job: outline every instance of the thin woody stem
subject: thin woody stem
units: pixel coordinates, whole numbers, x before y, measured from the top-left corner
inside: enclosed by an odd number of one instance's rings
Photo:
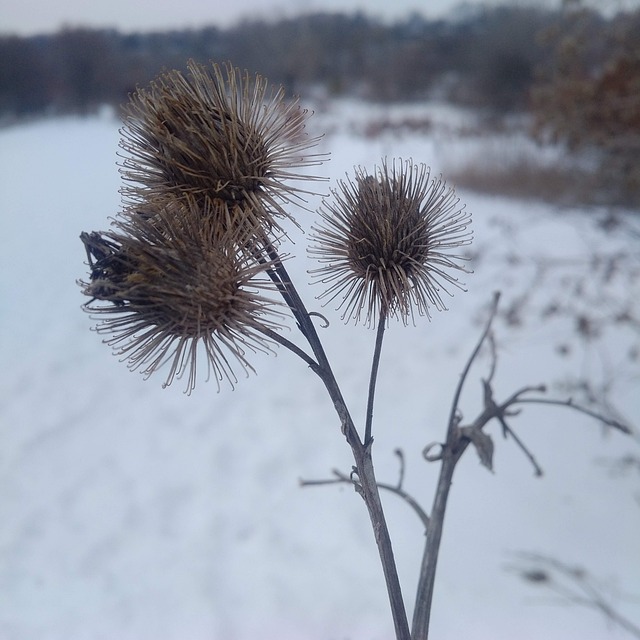
[[[504,433],[512,438],[516,444],[529,460],[533,467],[536,476],[540,477],[544,474],[542,468],[537,461],[535,457],[515,432],[509,426],[502,413],[498,412],[496,416],[502,427]]]
[[[372,525],[380,557],[392,613],[397,640],[411,640],[409,627],[390,537],[383,510],[378,486],[371,457],[371,450],[361,440],[343,397],[311,317],[290,278],[275,248],[270,244],[266,250],[273,265],[269,270],[269,274],[295,318],[299,328],[309,344],[317,361],[314,361],[290,341],[278,341],[303,359],[322,380],[333,403],[341,422],[342,431],[351,447],[356,465],[356,471],[359,481],[356,488],[366,504]]]
[[[372,439],[372,427],[374,399],[380,358],[383,340],[386,324],[387,313],[384,307],[380,313],[373,358],[369,385],[365,432],[364,443],[366,447],[370,446]]]
[[[458,407],[463,387],[473,363],[477,357],[483,344],[489,335],[492,323],[497,311],[500,294],[496,293],[486,326],[463,371],[455,392],[448,425],[446,441],[442,448],[440,471],[426,534],[426,541],[419,578],[412,625],[412,640],[427,640],[428,636],[438,557],[449,493],[455,468],[469,441],[460,441],[457,435],[457,419]]]
[[[559,400],[547,398],[515,398],[507,403],[511,406],[518,404],[544,404],[553,406],[566,407],[588,416],[596,419],[613,428],[617,429],[626,434],[633,433],[630,427],[615,419],[611,418],[582,406],[574,403],[571,399],[565,400]]]
[[[476,358],[484,342],[488,338],[492,323],[497,311],[500,295],[500,291],[494,294],[490,315],[483,332],[471,355],[468,360],[461,376],[455,392],[450,414],[448,425],[448,436],[450,435],[455,425],[457,412],[459,404],[461,393],[472,365]]]
[[[462,451],[455,453],[445,446],[442,456],[442,462],[435,497],[426,530],[426,543],[416,597],[416,603],[412,625],[412,640],[427,640],[429,631],[431,608],[433,597],[437,564],[445,514],[454,471]]]
[[[258,327],[257,329],[266,336],[288,349],[307,363],[312,370],[318,375],[320,375],[320,367],[316,361],[294,343],[286,338],[276,331],[267,327]]]

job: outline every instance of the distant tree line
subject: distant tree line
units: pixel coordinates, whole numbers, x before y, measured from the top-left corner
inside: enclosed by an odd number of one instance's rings
[[[164,69],[183,69],[188,58],[203,62],[231,60],[236,65],[261,74],[301,95],[320,86],[331,95],[356,95],[370,99],[390,101],[420,99],[437,91],[456,101],[503,110],[525,107],[534,70],[544,59],[544,52],[536,42],[536,34],[554,20],[553,14],[541,10],[506,7],[479,12],[456,22],[429,21],[417,15],[389,26],[363,14],[320,13],[272,22],[248,21],[224,30],[214,27],[182,31],[124,34],[114,30],[67,28],[53,34],[24,38],[8,35],[0,36],[0,117],[16,117],[75,112],[87,114],[103,104],[120,105],[138,85],[144,85]]]
[[[163,70],[184,69],[189,58],[202,62],[228,60],[252,73],[259,73],[302,97],[319,90],[328,96],[353,96],[375,101],[404,101],[436,98],[484,110],[492,116],[521,110],[533,114],[538,135],[558,140],[579,151],[595,151],[604,185],[625,193],[629,203],[640,200],[640,37],[640,9],[606,18],[579,0],[566,0],[560,10],[511,5],[480,9],[453,20],[430,21],[417,14],[388,26],[364,14],[319,13],[274,21],[247,21],[226,30],[211,26],[195,30],[126,34],[113,30],[67,28],[53,34],[25,38],[0,34],[0,124],[28,117],[73,113],[90,114],[103,105],[121,105],[137,87],[145,85]]]

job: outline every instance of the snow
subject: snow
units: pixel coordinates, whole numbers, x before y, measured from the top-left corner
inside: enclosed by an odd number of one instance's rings
[[[245,640],[390,640],[393,629],[368,517],[360,498],[347,487],[299,488],[299,479],[329,478],[334,467],[348,472],[353,461],[321,384],[301,361],[281,348],[276,357],[259,354],[252,360],[257,372],[230,389],[202,383],[187,397],[179,380],[162,390],[162,374],[146,380],[126,369],[92,331],[76,279],[87,276],[79,232],[104,229],[119,207],[117,159],[118,123],[106,115],[36,122],[0,131],[0,354],[0,640]],[[432,619],[432,638],[600,639],[626,637],[596,612],[559,604],[547,592],[524,583],[509,568],[517,551],[536,551],[585,567],[613,591],[613,603],[631,619],[640,620],[639,509],[636,477],[611,477],[597,461],[637,450],[637,440],[606,432],[592,421],[563,409],[532,407],[511,422],[546,472],[539,480],[521,452],[494,427],[495,474],[487,473],[470,450],[457,470],[444,535]],[[456,292],[447,311],[411,327],[391,326],[383,351],[374,425],[376,470],[380,481],[395,482],[398,470],[396,446],[406,453],[406,488],[429,509],[437,468],[421,459],[423,446],[442,439],[453,390],[477,336],[493,291],[501,288],[505,307],[527,293],[542,255],[565,261],[564,272],[586,268],[592,249],[638,251],[631,237],[601,234],[591,214],[461,191],[459,196],[474,215],[474,274],[467,277],[468,293]],[[427,115],[437,124],[431,133],[363,136],[366,119],[415,115],[416,107],[380,109],[354,102],[329,103],[314,116],[313,127],[330,131],[320,148],[333,156],[319,171],[334,182],[358,164],[370,168],[387,155],[428,163],[436,174],[466,151],[452,133],[465,115],[436,105]],[[515,332],[498,325],[499,360],[494,389],[500,398],[527,384],[537,384],[585,371],[596,376],[621,366],[628,337],[621,328],[584,353],[566,322],[532,323]],[[373,331],[342,324],[332,307],[320,308],[308,282],[304,235],[293,229],[289,268],[310,308],[326,313],[332,325],[320,333],[358,425],[362,424]],[[385,495],[385,503],[407,603],[411,606],[424,540],[419,521],[395,496]],[[636,425],[640,416],[637,381],[621,375],[613,399]],[[467,419],[480,409],[480,377],[486,374],[487,358],[474,367],[464,405]],[[555,270],[530,292],[535,306],[563,289]],[[637,278],[631,284],[593,292],[608,301],[640,299]],[[559,360],[552,346],[560,340],[574,345],[570,357]],[[314,214],[300,212],[301,226],[309,228]]]

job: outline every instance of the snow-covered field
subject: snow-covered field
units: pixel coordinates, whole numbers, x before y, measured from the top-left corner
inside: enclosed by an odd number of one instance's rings
[[[0,640],[391,640],[393,632],[383,581],[365,507],[347,487],[299,488],[299,479],[329,478],[332,468],[351,469],[350,453],[319,380],[289,352],[253,358],[257,374],[217,393],[215,383],[200,384],[189,398],[179,381],[162,390],[162,375],[145,380],[126,369],[92,331],[76,279],[87,276],[79,232],[104,229],[119,207],[117,160],[118,122],[107,116],[41,122],[0,130]],[[596,612],[560,603],[550,592],[526,583],[508,569],[518,551],[536,551],[581,566],[598,577],[616,608],[640,625],[640,511],[637,475],[613,477],[599,461],[638,451],[638,442],[563,409],[532,407],[511,423],[545,469],[539,480],[521,452],[495,428],[495,474],[487,473],[470,450],[457,471],[445,531],[432,619],[433,640],[474,639],[563,640],[629,637]],[[637,238],[598,231],[593,215],[460,191],[474,218],[475,274],[467,276],[468,293],[457,292],[448,310],[409,328],[394,325],[388,332],[382,360],[374,426],[378,479],[395,483],[398,471],[394,448],[403,448],[407,463],[405,486],[428,509],[438,469],[421,458],[424,445],[442,439],[453,389],[479,333],[479,322],[494,290],[502,290],[505,307],[526,293],[541,257],[562,260],[563,270],[584,270],[593,251],[638,253]],[[587,373],[596,379],[616,372],[612,397],[628,419],[640,424],[638,383],[624,367],[629,338],[622,327],[583,352],[568,322],[539,323],[536,319],[515,332],[498,323],[499,360],[495,388],[500,399],[522,386]],[[442,124],[425,133],[362,135],[367,118],[380,117],[373,108],[347,102],[331,105],[314,116],[315,129],[330,131],[320,148],[333,156],[319,171],[334,181],[357,164],[370,168],[386,154],[428,163],[437,174],[464,152],[451,132],[461,114],[437,107],[429,115]],[[304,236],[294,231],[289,267],[310,307],[328,314],[332,326],[320,332],[356,420],[362,423],[373,331],[342,324],[332,308],[320,309],[308,284]],[[407,506],[388,494],[385,501],[407,603],[412,603],[423,541],[420,523]],[[601,291],[587,291],[607,304],[640,300],[639,278],[614,279]],[[532,294],[536,306],[563,292],[567,282],[551,270]],[[486,358],[474,370],[464,405],[467,419],[480,409],[480,377],[486,374]],[[554,344],[572,345],[568,357],[558,358]],[[308,229],[314,214],[300,212],[300,224]]]

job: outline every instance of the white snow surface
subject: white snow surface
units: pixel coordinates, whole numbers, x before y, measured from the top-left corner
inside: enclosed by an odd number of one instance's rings
[[[350,487],[301,488],[298,480],[329,478],[332,469],[351,470],[351,455],[323,386],[303,362],[285,350],[252,358],[257,374],[240,380],[235,390],[202,380],[188,397],[180,380],[164,390],[162,373],[147,380],[127,370],[93,332],[76,279],[87,277],[80,231],[104,230],[119,209],[118,121],[105,114],[98,117],[56,119],[0,129],[0,640],[391,640],[393,628],[374,540],[364,503]],[[543,553],[583,567],[598,578],[619,610],[640,625],[640,512],[637,476],[612,477],[598,461],[637,450],[637,439],[604,430],[594,421],[564,409],[531,406],[511,423],[546,472],[538,479],[522,452],[493,425],[487,429],[496,442],[495,473],[487,472],[470,449],[457,469],[444,533],[432,618],[433,640],[473,639],[566,640],[629,637],[595,611],[563,604],[547,590],[525,583],[509,568],[519,550]],[[424,446],[443,439],[452,395],[466,361],[477,340],[493,291],[501,289],[505,305],[526,291],[534,258],[544,255],[573,261],[581,270],[592,248],[637,248],[628,237],[603,234],[594,223],[597,214],[458,191],[474,219],[474,273],[465,277],[468,290],[447,298],[449,309],[408,327],[390,326],[383,351],[374,423],[374,459],[379,480],[394,483],[398,478],[397,446],[406,457],[405,488],[429,510],[438,468],[421,457]],[[427,107],[377,108],[353,102],[329,103],[313,117],[313,131],[329,130],[319,149],[332,155],[317,171],[331,180],[319,187],[325,191],[357,164],[371,169],[384,156],[409,158],[430,165],[436,175],[457,154],[454,130],[462,115],[438,105],[428,115],[442,125],[430,132],[367,138],[359,127],[370,117],[403,117]],[[625,336],[611,331],[589,356],[577,348],[564,360],[555,355],[553,341],[573,339],[570,325],[533,323],[516,332],[497,325],[499,359],[494,388],[501,399],[521,387],[587,371],[596,375],[624,360]],[[320,333],[357,424],[362,424],[374,331],[361,326],[345,326],[331,304],[322,309],[308,283],[305,235],[293,229],[288,267],[310,309],[324,312],[332,324]],[[383,497],[410,616],[424,539],[420,521],[397,496]],[[640,408],[637,380],[624,381],[613,390],[613,399],[628,418],[638,424]],[[462,409],[470,420],[481,408],[480,377],[488,375],[486,356],[473,368]],[[300,210],[297,220],[308,230],[316,214]],[[563,287],[552,275],[537,296]],[[634,290],[613,291],[612,295],[640,299],[637,278]],[[309,197],[309,208],[314,212],[321,198]]]

